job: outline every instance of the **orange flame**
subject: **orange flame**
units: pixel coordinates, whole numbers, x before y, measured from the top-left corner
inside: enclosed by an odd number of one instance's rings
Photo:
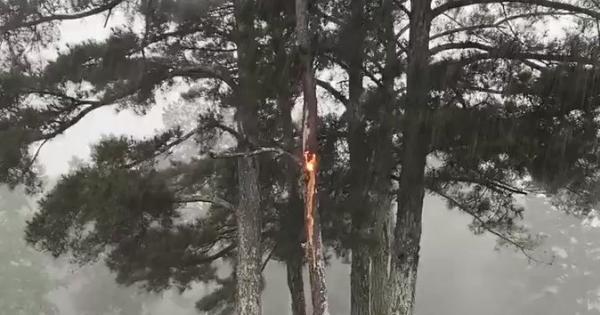
[[[304,157],[305,169],[307,173],[306,194],[305,202],[306,202],[305,216],[307,233],[307,249],[311,254],[313,263],[316,263],[315,250],[313,245],[314,231],[314,218],[315,204],[316,182],[317,158],[316,154],[309,151],[304,151]]]
[[[304,153],[305,167],[308,172],[314,172],[316,169],[317,163],[316,158],[316,154],[314,154],[308,151],[307,151],[305,152]]]

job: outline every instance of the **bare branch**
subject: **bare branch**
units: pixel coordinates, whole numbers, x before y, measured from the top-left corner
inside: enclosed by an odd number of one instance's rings
[[[411,12],[404,6],[405,1],[394,0],[394,2],[398,8],[402,11],[409,17],[411,16]]]
[[[162,154],[166,153],[168,151],[172,148],[182,143],[194,135],[198,132],[198,128],[195,129],[187,133],[170,143],[166,145],[154,154],[151,157],[147,159],[137,160],[132,162],[125,165],[126,168],[130,168],[138,165],[148,160],[153,159],[157,157]]]
[[[235,137],[238,142],[238,144],[243,144],[248,143],[248,139],[242,135],[233,128],[225,125],[216,121],[212,121],[207,124],[206,128],[217,128],[222,130],[228,133],[234,137]]]
[[[236,248],[236,244],[230,244],[216,253],[212,255],[204,257],[197,258],[191,259],[191,263],[196,264],[205,264],[210,263],[229,254],[232,250]]]
[[[270,153],[276,153],[277,156],[285,155],[291,158],[300,165],[303,163],[301,159],[290,153],[286,151],[281,148],[273,147],[263,147],[251,151],[237,152],[224,153],[220,153],[210,152],[209,155],[212,158],[231,158],[246,157],[263,154]]]
[[[179,198],[176,203],[204,203],[213,204],[229,210],[235,210],[236,207],[231,203],[221,198],[214,196],[213,197],[207,196],[192,196],[188,197]]]
[[[216,66],[200,65],[192,65],[192,66],[181,68],[183,69],[175,69],[170,72],[171,76],[183,76],[195,78],[199,79],[204,78],[211,78],[218,79],[222,81],[227,84],[230,88],[234,90],[237,88],[237,84],[235,80],[227,70],[220,68]]]
[[[268,263],[271,259],[278,245],[278,242],[274,244],[262,265],[261,269],[261,273],[265,269]]]
[[[347,107],[349,103],[349,101],[347,97],[343,95],[343,93],[334,88],[330,83],[319,79],[316,79],[316,81],[317,85],[325,90],[341,103],[345,106]]]

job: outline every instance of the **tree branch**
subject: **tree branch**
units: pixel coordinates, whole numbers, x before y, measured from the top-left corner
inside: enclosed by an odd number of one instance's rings
[[[49,22],[56,21],[73,20],[83,18],[97,14],[106,11],[111,10],[121,3],[126,0],[113,0],[106,3],[105,4],[83,12],[71,14],[55,14],[47,16],[43,16],[35,20],[29,21],[20,21],[13,24],[10,23],[0,26],[0,32],[4,33],[13,30],[20,28],[36,26],[37,25]]]
[[[204,257],[197,258],[191,259],[191,263],[196,264],[203,264],[210,263],[218,259],[223,257],[229,253],[234,249],[236,248],[236,244],[230,244],[216,253],[212,255]]]
[[[265,260],[262,264],[261,269],[261,273],[265,269],[268,263],[272,257],[278,245],[278,242],[276,242],[271,249]]]
[[[334,88],[330,83],[319,79],[316,79],[316,81],[317,85],[325,90],[336,99],[345,106],[347,107],[349,103],[349,100],[343,94],[343,93]]]
[[[283,155],[287,156],[291,158],[300,165],[304,162],[298,157],[286,151],[281,148],[273,147],[263,147],[250,151],[238,152],[220,153],[210,152],[209,155],[210,157],[215,159],[222,158],[231,158],[246,157],[268,153],[275,153],[279,156]]]
[[[191,197],[186,197],[180,198],[175,202],[180,203],[207,203],[219,206],[226,209],[231,210],[235,210],[236,207],[231,203],[221,198],[214,196],[215,197],[203,196],[189,196]]]
[[[145,161],[156,158],[157,157],[162,154],[163,154],[172,148],[180,144],[188,139],[197,133],[199,128],[197,128],[189,132],[178,138],[172,142],[166,145],[150,157],[151,158],[138,160],[132,162],[125,165],[125,168],[130,168],[138,165]]]
[[[411,12],[404,6],[405,0],[404,1],[394,0],[394,2],[398,8],[402,11],[409,17],[411,16]]]
[[[495,22],[490,24],[484,24],[474,25],[462,26],[458,28],[448,30],[431,36],[429,40],[434,40],[438,38],[461,32],[465,32],[469,31],[480,30],[488,28],[499,28],[503,24],[517,19],[530,17],[547,16],[569,15],[573,15],[573,13],[559,12],[534,12],[532,13],[527,13],[510,16],[506,17]]]
[[[459,176],[454,177],[450,176],[451,177],[435,177],[436,180],[446,181],[453,182],[457,182],[470,183],[482,185],[488,187],[493,190],[500,192],[498,189],[504,190],[510,193],[518,194],[523,195],[527,195],[527,192],[498,181],[491,180]]]
[[[173,76],[184,76],[191,77],[199,79],[204,78],[213,78],[218,79],[222,81],[228,85],[231,89],[236,90],[237,88],[237,84],[235,80],[226,69],[222,69],[218,67],[213,66],[201,65],[193,65],[179,69],[174,69],[169,73]]]
[[[435,47],[431,49],[431,55],[439,53],[443,51],[457,49],[475,49],[485,51],[487,53],[475,54],[464,58],[460,58],[455,61],[458,63],[465,64],[487,59],[504,59],[525,60],[529,59],[534,60],[557,62],[574,62],[582,64],[597,64],[599,60],[580,56],[555,54],[549,53],[536,53],[519,51],[514,49],[503,49],[503,47],[495,47],[471,41],[466,41],[464,42],[447,43]],[[446,60],[442,62],[454,62]]]
[[[507,3],[518,3],[527,4],[544,7],[552,9],[560,10],[587,15],[593,18],[600,19],[600,12],[570,4],[555,1],[545,0],[451,0],[435,8],[431,12],[431,17],[432,19],[450,10],[478,4]]]
[[[533,257],[523,245],[509,237],[505,235],[500,232],[495,230],[488,226],[488,222],[483,219],[475,212],[470,209],[465,205],[456,200],[450,196],[439,190],[428,188],[432,191],[442,197],[448,200],[453,206],[457,207],[474,218],[478,222],[480,223],[482,228],[506,242],[513,246],[522,252],[529,260],[537,262],[543,262],[537,258]],[[552,262],[544,262],[547,264],[552,264]]]

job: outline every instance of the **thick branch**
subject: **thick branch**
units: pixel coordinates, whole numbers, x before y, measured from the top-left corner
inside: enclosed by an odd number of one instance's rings
[[[206,196],[191,196],[189,197],[179,198],[176,203],[206,203],[216,205],[229,210],[234,210],[235,206],[231,203],[225,200],[215,196],[214,197]]]
[[[105,4],[83,12],[71,14],[54,14],[47,16],[43,16],[34,20],[28,21],[21,21],[0,26],[0,32],[6,32],[20,28],[30,27],[49,22],[56,21],[60,21],[80,19],[107,11],[111,10],[124,1],[125,0],[114,0],[106,3]]]
[[[273,147],[264,147],[260,148],[250,151],[238,152],[220,153],[210,152],[209,155],[212,158],[231,158],[246,157],[263,154],[270,153],[275,153],[279,156],[283,155],[287,156],[291,158],[300,165],[303,163],[301,159],[286,151],[281,148]]]
[[[221,69],[217,67],[213,66],[199,65],[192,65],[194,66],[185,67],[181,69],[176,69],[170,72],[173,77],[178,76],[183,76],[195,78],[199,79],[204,78],[211,78],[218,79],[222,81],[228,85],[231,89],[236,90],[237,84],[234,78],[225,69]]]
[[[552,9],[568,11],[569,12],[583,14],[596,19],[600,19],[600,12],[585,8],[566,3],[547,0],[474,0],[455,0],[453,1],[449,1],[435,8],[431,12],[431,18],[434,18],[450,10],[478,4],[507,3],[518,3],[527,4],[544,7]]]
[[[434,35],[429,38],[432,40],[453,34],[461,32],[465,32],[485,29],[490,28],[497,28],[510,21],[517,20],[517,19],[533,17],[550,16],[569,15],[573,15],[573,13],[549,12],[535,12],[531,13],[527,13],[510,16],[501,19],[493,23],[488,24],[468,25],[459,27],[454,29],[450,29],[440,33]]]
[[[325,81],[318,79],[316,79],[316,84],[325,90],[346,107],[348,106],[349,101],[347,97],[343,95],[343,93],[334,88],[331,84]]]
[[[495,47],[471,41],[466,41],[464,42],[459,42],[443,44],[435,47],[431,49],[431,55],[433,55],[447,50],[462,49],[473,49],[485,51],[487,53],[476,54],[463,58],[458,59],[457,63],[467,64],[481,60],[492,59],[537,60],[555,62],[574,62],[582,64],[594,64],[598,63],[598,60],[581,56],[546,53],[537,53],[520,51],[515,49],[504,49],[501,47]],[[449,62],[448,59],[442,62]]]
[[[195,258],[190,261],[192,263],[197,265],[210,263],[229,254],[232,250],[236,248],[236,244],[230,244],[216,253],[212,255],[204,257]]]
[[[178,138],[172,142],[166,145],[156,152],[151,157],[147,159],[137,160],[125,165],[126,168],[130,168],[140,164],[141,163],[150,159],[153,159],[166,152],[172,148],[182,143],[194,135],[198,132],[198,128],[195,129],[189,132]]]

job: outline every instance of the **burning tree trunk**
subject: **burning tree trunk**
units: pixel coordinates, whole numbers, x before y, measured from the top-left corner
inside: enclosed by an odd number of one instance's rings
[[[314,315],[329,314],[328,310],[327,293],[325,281],[325,270],[321,234],[317,209],[317,193],[318,153],[317,128],[318,120],[316,86],[313,70],[308,18],[308,0],[296,0],[296,32],[302,67],[302,80],[304,104],[303,117],[303,134],[302,143],[304,162],[304,169],[306,178],[305,197],[306,252],[308,264],[313,310]]]

